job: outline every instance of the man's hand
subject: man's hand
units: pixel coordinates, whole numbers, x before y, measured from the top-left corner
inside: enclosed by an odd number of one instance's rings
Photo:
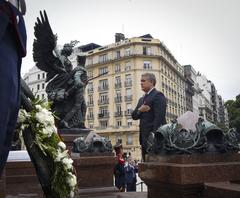
[[[150,106],[144,104],[141,106],[140,107],[138,110],[138,111],[143,112],[147,112],[151,109]]]

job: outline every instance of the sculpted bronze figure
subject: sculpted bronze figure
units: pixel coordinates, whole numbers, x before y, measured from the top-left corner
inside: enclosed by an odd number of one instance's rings
[[[84,98],[84,90],[86,85],[88,81],[87,74],[85,67],[85,56],[78,56],[78,66],[74,70],[72,64],[68,57],[72,54],[74,46],[79,42],[77,41],[72,41],[64,45],[62,50],[59,51],[57,48],[57,36],[53,34],[52,30],[50,26],[46,12],[44,10],[44,13],[40,12],[40,20],[38,17],[34,27],[35,33],[35,39],[33,45],[33,56],[37,67],[41,70],[47,72],[47,77],[46,82],[48,82],[46,89],[48,95],[48,99],[52,102],[52,110],[56,115],[60,119],[56,119],[56,124],[58,128],[85,128],[84,124],[86,111],[86,106]]]

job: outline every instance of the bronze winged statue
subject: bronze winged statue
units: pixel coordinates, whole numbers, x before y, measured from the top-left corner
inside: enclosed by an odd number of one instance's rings
[[[69,43],[64,45],[62,50],[57,50],[57,36],[53,32],[49,23],[47,15],[45,11],[40,13],[40,18],[37,18],[34,28],[35,32],[34,33],[35,37],[33,45],[33,57],[37,67],[41,70],[47,72],[47,77],[46,81],[48,84],[46,88],[46,91],[48,95],[48,100],[52,102],[52,110],[59,119],[56,119],[56,126],[61,129],[66,128],[85,128],[84,121],[85,123],[86,105],[84,95],[84,90],[86,85],[88,81],[87,74],[85,67],[86,56],[78,56],[78,66],[74,70],[71,61],[67,58],[73,53],[73,48],[77,43],[79,41],[72,41]]]

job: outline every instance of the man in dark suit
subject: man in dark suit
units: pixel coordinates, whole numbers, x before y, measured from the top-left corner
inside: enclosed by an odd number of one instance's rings
[[[166,115],[166,99],[163,93],[160,92],[155,89],[156,79],[154,74],[150,73],[146,73],[141,76],[141,86],[142,90],[145,92],[145,95],[139,99],[138,103],[135,109],[132,113],[132,117],[135,121],[136,120],[140,119],[140,132],[139,136],[140,144],[142,148],[142,157],[143,161],[145,161],[145,157],[147,146],[147,140],[150,133],[156,131],[161,125],[166,124],[165,113]]]
[[[24,0],[13,1],[13,0],[5,1],[7,0],[0,0],[0,178],[7,159],[9,151],[11,147],[11,143],[13,134],[15,127],[18,114],[19,104],[20,73],[22,56],[23,58],[26,54],[26,33],[24,21],[22,16],[25,11],[25,4]]]

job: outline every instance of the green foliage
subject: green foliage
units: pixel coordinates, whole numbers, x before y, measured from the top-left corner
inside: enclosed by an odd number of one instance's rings
[[[226,102],[225,103],[225,107],[227,108],[229,116],[229,124],[231,128],[236,128],[237,131],[240,132],[240,94],[236,96],[236,100],[229,100]]]

